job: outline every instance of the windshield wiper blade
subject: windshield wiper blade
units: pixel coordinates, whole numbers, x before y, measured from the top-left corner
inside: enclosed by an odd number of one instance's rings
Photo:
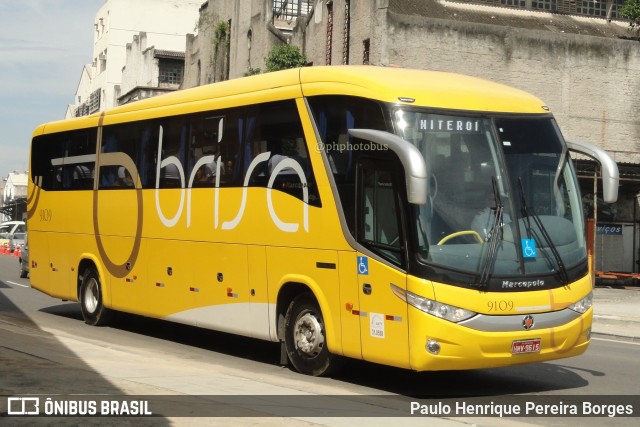
[[[562,258],[539,217],[534,210],[530,210],[526,202],[524,190],[521,177],[518,177],[521,195],[521,204],[524,216],[527,218],[527,231],[533,238],[533,231],[529,223],[528,218],[533,218],[533,219],[549,248],[558,266],[558,272],[562,283],[567,284],[569,280],[568,274]]]
[[[494,195],[495,207],[494,219],[491,227],[488,233],[486,242],[489,246],[488,247],[479,282],[480,285],[487,286],[496,258],[498,246],[498,240],[503,239],[503,215],[504,207],[501,200],[495,176],[492,176],[492,187]]]

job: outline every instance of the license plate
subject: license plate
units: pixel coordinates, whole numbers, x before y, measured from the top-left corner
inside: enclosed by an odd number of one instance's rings
[[[541,348],[541,339],[536,339],[524,340],[514,341],[512,344],[511,353],[514,354],[533,353],[540,352]]]

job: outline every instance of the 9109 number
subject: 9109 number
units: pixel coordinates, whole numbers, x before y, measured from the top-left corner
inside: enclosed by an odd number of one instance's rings
[[[52,217],[52,213],[51,209],[40,209],[39,211],[40,221],[43,222],[47,222],[51,221]]]
[[[510,300],[495,300],[487,302],[488,310],[490,312],[504,312],[511,311],[514,306],[514,302]]]

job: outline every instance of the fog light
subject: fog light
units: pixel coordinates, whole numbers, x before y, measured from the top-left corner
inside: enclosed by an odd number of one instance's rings
[[[585,334],[587,340],[590,340],[591,338],[591,332],[592,332],[591,328],[587,328],[589,329],[586,329]]]
[[[441,347],[439,343],[432,339],[427,340],[426,349],[429,353],[436,355],[440,352]]]

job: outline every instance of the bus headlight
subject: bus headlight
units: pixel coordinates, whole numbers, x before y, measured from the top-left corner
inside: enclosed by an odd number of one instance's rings
[[[476,315],[478,313],[451,305],[443,304],[438,302],[418,295],[400,288],[394,285],[390,285],[395,295],[412,306],[424,312],[449,321],[457,323],[468,319]]]
[[[579,301],[575,303],[570,305],[568,308],[581,314],[585,313],[588,309],[592,307],[592,303],[593,295],[591,291],[590,293]]]

